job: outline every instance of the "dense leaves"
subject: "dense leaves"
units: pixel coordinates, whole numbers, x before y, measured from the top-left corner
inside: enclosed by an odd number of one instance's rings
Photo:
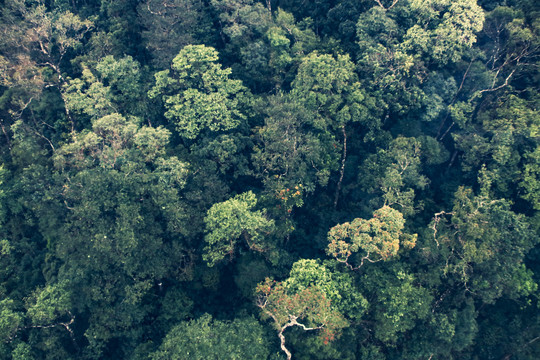
[[[540,96],[540,9],[538,1],[434,0],[128,0],[124,1],[2,0],[0,8],[0,358],[5,359],[396,359],[536,359],[540,357],[539,283],[540,279]]]

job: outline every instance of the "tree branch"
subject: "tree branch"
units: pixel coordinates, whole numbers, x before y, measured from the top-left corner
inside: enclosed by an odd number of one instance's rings
[[[397,3],[400,0],[393,0],[392,4],[387,8],[385,8],[380,0],[374,0],[377,4],[385,10],[389,10],[393,8]]]
[[[489,89],[480,90],[477,94],[481,94],[485,92],[491,92],[496,91],[502,88],[507,86],[510,79],[513,75],[515,73],[516,69],[513,69],[511,73],[506,77],[505,82],[497,87],[493,87]]]

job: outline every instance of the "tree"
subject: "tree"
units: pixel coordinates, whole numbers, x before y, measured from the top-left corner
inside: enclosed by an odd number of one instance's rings
[[[342,151],[341,160],[339,171],[340,175],[338,180],[334,198],[334,207],[337,207],[345,170],[345,165],[347,157],[347,135],[346,126],[350,123],[358,122],[368,129],[367,133],[368,137],[372,136],[374,131],[379,127],[376,117],[371,116],[372,99],[366,96],[357,80],[353,64],[347,55],[338,55],[336,59],[330,55],[322,55],[314,52],[304,58],[300,66],[291,91],[293,98],[298,102],[304,105],[306,109],[312,112],[311,125],[321,132],[325,138],[337,148],[339,143]],[[324,169],[329,177],[330,171],[335,169]],[[333,159],[336,167],[338,159]]]
[[[278,336],[281,343],[281,348],[286,355],[288,360],[292,358],[291,352],[286,348],[284,332],[289,327],[297,326],[306,331],[322,330],[320,334],[321,339],[326,343],[333,340],[340,329],[347,326],[347,322],[339,312],[332,308],[331,302],[327,297],[324,291],[315,286],[310,286],[302,290],[295,292],[289,292],[284,283],[280,282],[276,282],[268,278],[264,282],[258,285],[256,290],[257,298],[257,305],[261,310],[261,314],[263,318],[271,318],[274,322],[275,327],[278,331]]]
[[[476,41],[476,35],[482,28],[484,20],[484,13],[474,0],[462,0],[450,2],[443,0],[434,0],[427,3],[416,1],[411,1],[411,10],[418,16],[419,22],[407,30],[403,40],[403,47],[407,50],[421,50],[439,64],[458,61],[464,53],[464,49],[472,46]]]
[[[414,138],[407,138],[399,136],[389,143],[388,149],[381,149],[375,154],[368,157],[361,166],[362,172],[358,177],[364,188],[368,193],[373,193],[383,195],[379,198],[373,200],[374,204],[399,207],[401,213],[405,216],[409,216],[414,214],[419,206],[415,206],[414,201],[415,194],[414,189],[424,189],[427,185],[429,181],[424,175],[421,175],[422,165],[422,145],[420,141]]]
[[[350,273],[342,272],[332,269],[331,264],[323,263],[322,265],[318,260],[308,259],[303,259],[295,262],[290,270],[289,277],[283,281],[283,285],[289,293],[297,293],[313,286],[323,291],[325,295],[331,303],[333,307],[339,311],[344,317],[352,321],[359,321],[366,311],[368,307],[368,303],[356,287],[353,278]]]
[[[292,189],[301,184],[306,193],[313,193],[318,185],[326,186],[330,170],[336,168],[337,150],[332,144],[333,137],[314,126],[311,112],[300,104],[290,95],[281,94],[267,98],[267,106],[263,109],[265,116],[264,125],[256,130],[255,137],[255,146],[252,158],[257,171],[257,176],[262,177],[266,187],[270,191],[279,191],[287,188]]]
[[[19,312],[15,311],[15,305],[13,299],[6,298],[0,301],[0,338],[2,342],[7,342],[13,339],[14,336],[17,332],[21,326],[23,322],[23,315]]]
[[[525,254],[538,243],[526,218],[513,212],[507,199],[491,199],[485,191],[476,196],[470,188],[460,187],[455,195],[453,211],[449,212],[442,211],[435,215],[431,224],[433,239],[425,250],[426,255],[433,256],[432,261],[437,259],[442,276],[450,276],[460,283],[467,292],[487,303],[491,303],[503,295],[513,298],[529,294],[533,283],[530,272],[523,263]]]
[[[204,249],[203,259],[207,262],[208,266],[213,266],[218,262],[222,260],[228,255],[233,257],[238,239],[241,235],[246,243],[249,249],[261,252],[265,252],[269,250],[268,242],[264,239],[271,234],[274,224],[272,220],[267,219],[262,211],[254,211],[253,209],[257,203],[256,197],[254,193],[250,191],[245,193],[238,195],[224,202],[213,205],[209,210],[205,219],[206,231],[205,241],[207,244]]]
[[[350,223],[345,223],[337,225],[330,229],[328,236],[329,244],[327,250],[327,254],[333,256],[338,261],[345,264],[352,270],[359,269],[367,261],[371,263],[389,260],[397,255],[400,245],[410,249],[415,246],[417,235],[411,235],[403,232],[405,221],[402,214],[398,211],[388,206],[385,206],[375,211],[372,218],[368,220],[357,218]],[[351,264],[348,259],[354,254],[358,259],[359,265]]]
[[[261,93],[288,88],[299,63],[305,55],[315,49],[318,39],[312,29],[312,22],[308,19],[297,22],[292,14],[279,8],[273,12],[271,3],[267,2],[266,7],[261,3],[251,0],[213,0],[212,4],[218,14],[225,44],[224,52],[225,58],[234,63],[233,68],[233,73],[255,92]]]
[[[85,132],[58,150],[55,157],[56,175],[56,189],[65,208],[65,219],[58,234],[51,241],[50,246],[61,263],[56,270],[58,279],[68,281],[72,290],[74,309],[84,314],[90,323],[85,335],[90,344],[85,350],[99,357],[111,338],[124,338],[126,344],[142,336],[142,321],[151,307],[144,305],[146,295],[155,291],[154,285],[167,277],[185,280],[186,268],[191,267],[185,238],[190,234],[184,202],[179,198],[188,174],[187,165],[176,158],[164,155],[170,133],[165,129],[140,126],[135,118],[127,119],[118,114],[111,114],[94,121],[92,131]]]
[[[2,85],[19,89],[18,95],[13,98],[16,113],[20,114],[28,107],[31,102],[40,97],[45,88],[52,86],[59,89],[65,80],[62,74],[62,69],[64,58],[69,50],[79,47],[84,36],[93,26],[91,21],[81,19],[76,15],[68,11],[54,13],[48,12],[44,3],[39,1],[28,8],[23,0],[8,0],[6,5],[3,9],[1,22],[4,24],[2,32],[2,41],[0,45],[3,54],[0,58],[0,64]],[[71,132],[76,128],[68,111],[66,115],[71,122]]]
[[[203,360],[210,359],[268,359],[269,352],[264,329],[258,321],[251,317],[235,319],[229,322],[215,320],[208,314],[204,314],[200,318],[187,322],[183,322],[176,326],[169,332],[158,350],[150,355],[151,360],[184,359],[187,355],[191,359]]]
[[[397,342],[398,335],[413,329],[416,325],[429,316],[431,306],[433,299],[428,289],[418,284],[418,281],[415,276],[405,271],[398,266],[397,269],[391,269],[390,273],[384,275],[379,273],[376,295],[376,301],[373,302],[376,309],[373,313],[375,320],[375,337],[381,341],[391,344]],[[369,273],[370,277],[376,275],[373,273]],[[367,278],[367,274],[363,276]]]
[[[523,197],[531,203],[532,207],[536,210],[540,210],[540,165],[539,167],[540,159],[540,145],[534,151],[526,155],[528,160],[529,160],[525,166],[523,180],[520,185],[525,191]]]
[[[150,98],[161,97],[167,110],[165,116],[175,124],[176,129],[181,137],[188,139],[195,139],[200,135],[210,132],[221,132],[231,130],[239,127],[246,117],[242,110],[242,105],[247,99],[246,89],[239,80],[229,79],[231,69],[223,69],[217,61],[219,55],[215,49],[201,45],[188,45],[182,49],[174,59],[170,70],[165,70],[155,74],[156,83],[149,93]]]
[[[105,56],[91,68],[84,64],[81,78],[70,79],[65,83],[62,89],[67,106],[72,113],[88,116],[93,120],[114,113],[120,113],[127,115],[143,116],[148,109],[143,100],[144,96],[140,65],[129,56],[117,60],[110,56]]]
[[[417,113],[425,106],[430,106],[433,100],[427,96],[424,89],[429,83],[431,76],[439,76],[443,73],[439,70],[442,66],[451,72],[476,41],[476,33],[481,30],[484,18],[483,10],[474,1],[466,0],[456,2],[433,0],[435,1],[399,1],[390,10],[382,6],[375,6],[360,15],[357,24],[357,35],[360,57],[358,63],[360,75],[369,94],[373,94],[382,105],[384,122],[389,123],[400,121],[403,129],[416,129],[414,122],[426,115]]]

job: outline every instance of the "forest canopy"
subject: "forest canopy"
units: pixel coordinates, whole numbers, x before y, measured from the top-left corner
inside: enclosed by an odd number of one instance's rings
[[[48,359],[336,359],[365,360],[540,359],[540,2],[533,0],[96,0],[0,0],[0,359]]]

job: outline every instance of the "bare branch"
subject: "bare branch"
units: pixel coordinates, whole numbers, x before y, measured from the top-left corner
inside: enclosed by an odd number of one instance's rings
[[[491,92],[496,91],[502,88],[507,86],[511,77],[512,77],[516,70],[517,69],[513,69],[511,73],[506,77],[505,82],[497,87],[493,87],[489,89],[480,90],[477,94],[481,94],[485,92]]]
[[[453,212],[449,212],[441,211],[441,212],[434,214],[434,222],[432,227],[433,231],[433,235],[434,239],[437,244],[437,246],[438,248],[440,244],[439,243],[436,236],[437,232],[437,227],[441,219],[442,215],[452,215],[455,213]]]
[[[303,330],[307,331],[311,331],[321,329],[325,326],[323,325],[316,327],[307,327],[303,324],[297,322],[297,317],[293,315],[289,315],[289,322],[284,325],[280,330],[278,334],[278,336],[280,339],[280,345],[281,349],[285,352],[287,356],[287,360],[291,360],[292,356],[291,352],[286,348],[285,343],[285,337],[283,333],[286,329],[290,327],[297,326],[301,327]],[[271,314],[269,314],[269,315],[275,319],[275,317]]]
[[[374,0],[377,4],[385,10],[389,10],[393,8],[397,3],[400,0],[393,0],[392,4],[387,8],[386,9],[380,0]]]

